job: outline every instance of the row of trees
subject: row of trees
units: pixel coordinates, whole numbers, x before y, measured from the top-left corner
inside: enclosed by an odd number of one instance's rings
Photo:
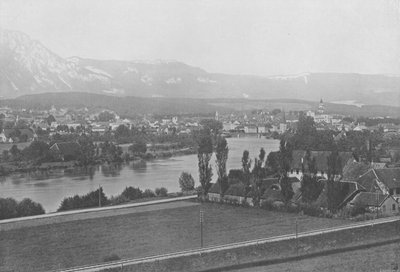
[[[12,198],[0,198],[0,220],[3,219],[15,218],[20,217],[38,215],[46,213],[41,204],[35,202],[28,198],[26,198],[19,202]]]
[[[116,205],[126,203],[132,201],[146,198],[159,197],[167,197],[168,193],[167,189],[163,187],[154,190],[147,189],[143,191],[141,189],[129,186],[125,188],[123,192],[119,195],[108,198],[104,193],[102,187],[94,191],[92,191],[84,195],[76,195],[72,197],[67,197],[63,199],[57,211],[62,211],[95,207],[101,206],[112,205]]]

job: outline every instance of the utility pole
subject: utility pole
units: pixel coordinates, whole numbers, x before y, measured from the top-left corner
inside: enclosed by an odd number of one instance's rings
[[[380,211],[377,209],[379,209],[378,205],[379,207],[379,195],[377,190],[376,193],[376,218],[378,218],[379,214],[378,212]]]
[[[298,219],[296,216],[295,226],[296,227],[295,230],[296,248],[296,256],[298,256]]]
[[[204,215],[204,211],[200,210],[200,227],[201,243],[201,248],[203,248],[203,229]]]

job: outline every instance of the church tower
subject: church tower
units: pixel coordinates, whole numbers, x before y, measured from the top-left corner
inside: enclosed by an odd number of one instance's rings
[[[324,114],[325,109],[324,104],[322,98],[321,98],[318,108],[317,113],[320,114]]]

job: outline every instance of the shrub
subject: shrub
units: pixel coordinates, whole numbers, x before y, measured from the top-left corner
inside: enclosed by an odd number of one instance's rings
[[[122,195],[119,195],[115,197],[114,196],[110,198],[109,203],[112,205],[117,205],[125,203],[130,201],[131,200]]]
[[[64,198],[58,210],[56,211],[64,211],[68,210],[85,208],[96,207],[99,205],[99,189],[100,191],[100,202],[102,206],[107,204],[108,200],[103,191],[101,187],[95,191],[90,192],[87,194],[82,196],[76,195],[74,197],[70,197]]]
[[[155,194],[158,196],[164,197],[168,195],[168,191],[167,190],[165,187],[160,187],[162,188],[156,188],[155,190]]]
[[[45,212],[41,204],[34,202],[30,199],[27,198],[19,202],[11,198],[5,198],[7,199],[0,198],[0,220],[2,219],[6,219],[27,216],[31,216],[35,215],[44,214]]]
[[[28,216],[44,214],[45,212],[41,204],[34,202],[30,199],[28,198],[26,198],[19,202],[17,207],[16,208],[17,213],[18,217]]]
[[[184,192],[194,190],[195,181],[194,180],[191,174],[190,174],[186,172],[182,172],[180,177],[179,178],[179,185],[180,187],[182,192]]]
[[[11,198],[0,198],[0,219],[3,219],[14,218],[18,216],[17,209],[18,204],[17,201]]]
[[[120,195],[130,200],[133,200],[142,198],[143,193],[139,188],[131,187],[126,187],[124,191]]]
[[[148,189],[147,189],[143,192],[142,197],[144,198],[148,198],[155,197],[156,195],[152,190]]]

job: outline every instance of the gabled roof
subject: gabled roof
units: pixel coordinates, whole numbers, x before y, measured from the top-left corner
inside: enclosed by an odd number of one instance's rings
[[[59,143],[56,143],[51,146],[50,149],[54,150],[58,150],[62,155],[66,156],[70,155],[71,156],[76,156],[76,155],[81,153],[81,149],[80,145],[76,142],[63,142]]]
[[[238,196],[245,197],[246,195],[246,189],[243,183],[238,183],[230,186],[225,193],[225,196],[229,196],[227,195],[234,196]]]
[[[377,178],[373,169],[371,169],[362,175],[357,179],[357,183],[358,183],[362,186],[369,192],[375,191],[376,186],[376,181],[375,181]]]
[[[399,188],[400,188],[400,168],[385,168],[381,169],[372,169],[363,175],[356,181],[367,189],[367,191],[375,191],[373,190],[374,188],[377,180],[382,183],[390,189]]]
[[[310,151],[311,159],[315,158],[316,163],[316,167],[318,171],[322,171],[327,172],[328,170],[328,158],[332,152],[330,151]],[[306,158],[307,151],[305,150],[293,150],[292,154],[291,169],[302,169],[302,159],[304,164],[306,163],[305,156]],[[342,168],[350,159],[354,159],[352,152],[338,152],[341,160]]]
[[[388,189],[396,188],[400,188],[400,168],[384,168],[382,169],[375,169],[373,170],[380,181],[390,188]]]
[[[212,183],[211,187],[208,192],[211,193],[221,194],[220,193],[220,184],[221,183],[217,182],[213,184]]]
[[[351,202],[354,206],[355,205],[366,207],[372,207],[381,206],[385,200],[389,197],[389,195],[379,194],[381,193],[363,192],[358,193]]]

